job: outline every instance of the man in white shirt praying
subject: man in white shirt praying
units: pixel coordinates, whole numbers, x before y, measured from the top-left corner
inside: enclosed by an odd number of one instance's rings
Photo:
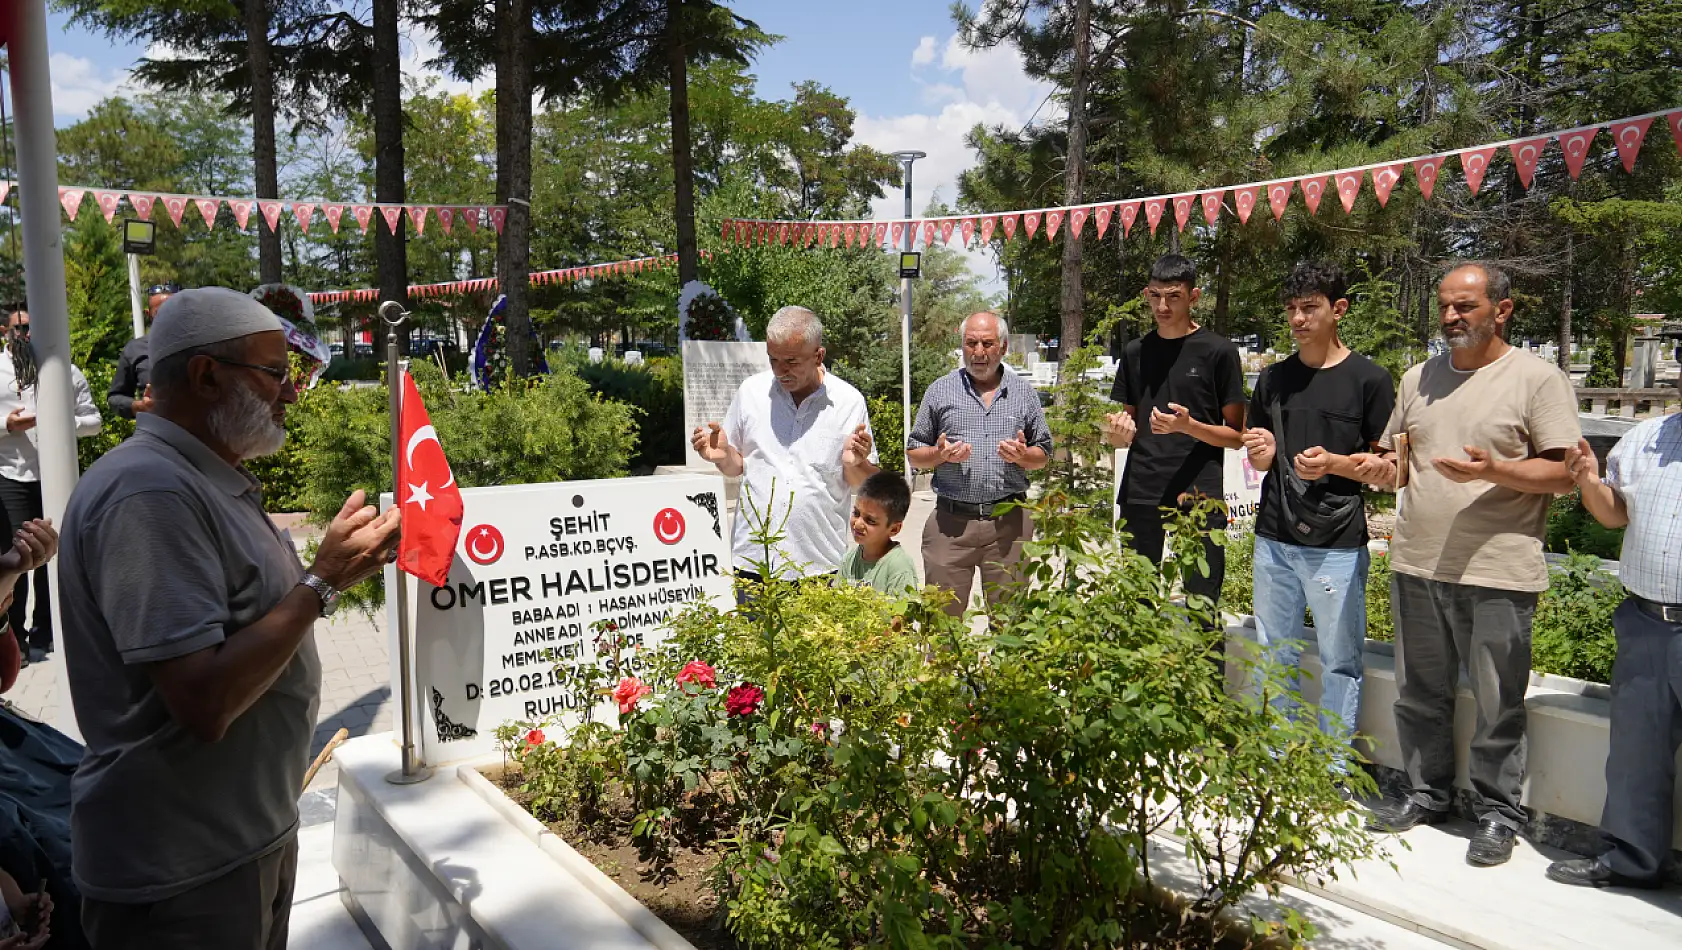
[[[809,309],[791,306],[780,309],[766,327],[766,343],[771,369],[746,379],[734,397],[723,421],[697,427],[691,434],[695,451],[727,476],[744,478],[733,529],[733,561],[738,577],[747,582],[746,593],[763,580],[759,567],[768,567],[772,577],[786,579],[833,573],[851,544],[848,522],[850,498],[856,488],[879,469],[863,394],[823,366],[822,323]],[[764,522],[782,536],[769,552],[752,539],[756,528]]]

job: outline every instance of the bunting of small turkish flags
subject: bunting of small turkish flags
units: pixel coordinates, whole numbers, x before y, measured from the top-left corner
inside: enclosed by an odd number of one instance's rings
[[[1259,189],[1256,185],[1234,190],[1234,205],[1241,223],[1247,223],[1256,203]]]
[[[339,229],[340,223],[345,206],[338,204],[327,204],[324,209],[324,215],[329,224],[331,231],[336,234]]]
[[[1179,196],[1172,199],[1173,212],[1177,230],[1183,231],[1190,218],[1192,200],[1191,196]]]
[[[206,224],[207,229],[213,230],[220,203],[212,198],[197,198],[194,202]]]
[[[501,236],[506,219],[506,208],[500,207],[492,207],[490,210],[490,220],[496,233]]]
[[[1216,224],[1222,208],[1225,190],[1217,190],[1203,193],[1199,197],[1206,223],[1212,227]]]
[[[1040,212],[1030,212],[1023,215],[1023,225],[1028,239],[1031,240],[1035,235],[1039,226],[1042,216]]]
[[[890,226],[890,233],[892,237],[893,244],[895,248],[901,248],[906,226],[905,223],[895,221]]]
[[[1440,168],[1444,160],[1443,156],[1434,156],[1417,160],[1413,164],[1417,183],[1424,198],[1430,200],[1435,185],[1440,173]]]
[[[437,212],[440,228],[446,236],[450,236],[454,215],[453,209],[447,207],[439,207]]]
[[[1164,199],[1150,199],[1145,202],[1145,211],[1151,234],[1154,236],[1164,211]]]
[[[1336,181],[1336,186],[1341,203],[1346,213],[1352,213],[1354,202],[1358,196],[1364,172],[1358,170],[1354,172],[1341,173],[1335,177]]]
[[[1316,214],[1329,178],[1316,176],[1302,179],[1301,181],[1305,204],[1308,208],[1310,215]]]
[[[407,211],[415,226],[417,236],[423,235],[425,222],[429,209],[425,206],[408,206]]]
[[[261,216],[271,232],[277,232],[279,219],[285,205],[278,201],[269,201],[258,199],[258,206]]]
[[[1633,173],[1636,159],[1647,131],[1654,119],[1646,118],[1615,123],[1609,127],[1617,148],[1620,159],[1626,173]]]
[[[168,214],[175,226],[179,227],[186,207],[187,199],[179,196],[164,196],[163,200]]]
[[[879,223],[874,226],[873,235],[874,244],[879,247],[882,243],[888,231],[888,225]]]
[[[990,243],[998,223],[998,218],[995,216],[987,216],[980,219],[980,230],[981,240],[983,244]]]
[[[480,219],[480,208],[463,208],[460,212],[460,218],[466,225],[470,234],[476,234]]]
[[[60,202],[71,221],[75,220],[84,194],[83,190],[59,187],[59,194]]]
[[[307,233],[316,207],[315,203],[295,202],[292,207],[294,216],[301,230]]]
[[[140,195],[130,194],[129,198],[141,220],[149,220],[156,197],[152,195]]]
[[[1588,153],[1589,146],[1598,130],[1596,127],[1591,129],[1576,130],[1560,136],[1561,146],[1568,172],[1574,181],[1579,177]]]
[[[1070,230],[1073,237],[1078,240],[1082,235],[1083,226],[1092,209],[1086,207],[1077,207],[1070,213]]]
[[[1400,162],[1377,169],[1373,173],[1373,184],[1374,192],[1381,207],[1386,206],[1389,197],[1395,185],[1400,180],[1402,167]]]
[[[1513,143],[1508,146],[1513,160],[1516,172],[1523,186],[1528,189],[1532,184],[1536,167],[1548,140],[1547,136]]]
[[[1119,213],[1123,223],[1123,237],[1127,236],[1137,217],[1139,211],[1140,203],[1136,201],[1122,205]]]
[[[356,205],[351,207],[353,217],[359,225],[363,234],[366,235],[369,229],[373,214],[373,207],[366,205]]]
[[[253,205],[252,201],[235,199],[229,203],[238,228],[244,230],[248,225]]]
[[[1045,219],[1047,228],[1047,238],[1048,242],[1054,239],[1065,215],[1062,210],[1053,210],[1048,212]]]
[[[378,209],[382,218],[387,226],[388,232],[394,235],[398,234],[403,208],[396,205],[380,205]]]
[[[973,218],[964,218],[960,227],[960,234],[963,246],[968,247],[971,243],[976,227],[977,221]]]
[[[922,226],[922,242],[925,248],[931,247],[938,230],[938,223],[934,221],[925,221]]]
[[[1005,233],[1007,242],[1013,238],[1018,226],[1018,221],[1017,216],[1013,214],[1001,216],[1001,225]]]
[[[1481,185],[1488,170],[1489,162],[1495,151],[1494,146],[1481,149],[1469,149],[1461,151],[1459,155],[1463,171],[1471,194],[1475,195],[1481,190]]]
[[[1666,115],[1667,124],[1670,129],[1675,144],[1679,153],[1682,154],[1682,108]],[[4,196],[0,196],[1,201]]]
[[[1100,240],[1103,238],[1113,216],[1113,206],[1109,205],[1103,205],[1098,208],[1096,212],[1097,228],[1097,235]]]
[[[106,222],[110,223],[120,202],[121,196],[119,192],[99,191],[95,193],[96,201],[102,212]],[[4,201],[4,190],[0,188],[0,201]]]
[[[951,219],[947,219],[940,222],[939,231],[942,243],[946,245],[950,245],[950,239],[955,230],[956,222]]]
[[[1277,221],[1282,220],[1282,216],[1288,204],[1289,198],[1294,186],[1294,181],[1277,182],[1269,186],[1268,195],[1269,204]]]

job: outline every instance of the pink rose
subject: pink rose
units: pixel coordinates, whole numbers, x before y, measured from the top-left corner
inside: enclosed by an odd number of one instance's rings
[[[693,683],[700,687],[710,689],[716,687],[716,672],[714,668],[699,660],[692,660],[685,665],[675,678],[677,684]]]
[[[731,688],[726,695],[726,711],[729,716],[751,716],[756,712],[765,699],[764,691],[756,685],[745,683]]]
[[[652,688],[645,684],[641,680],[634,677],[625,677],[619,682],[612,695],[617,704],[621,715],[627,715],[634,711],[638,701],[643,697],[649,695],[653,692]]]

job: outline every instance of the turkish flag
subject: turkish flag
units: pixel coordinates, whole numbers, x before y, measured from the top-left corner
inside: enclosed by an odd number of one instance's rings
[[[464,504],[447,460],[412,377],[404,371],[399,436],[402,444],[396,482],[397,495],[401,504],[402,530],[397,563],[400,569],[437,587],[445,586],[454,557],[454,551],[462,529]]]

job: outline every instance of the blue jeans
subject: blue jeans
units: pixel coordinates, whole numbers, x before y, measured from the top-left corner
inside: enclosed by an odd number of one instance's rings
[[[1352,736],[1358,721],[1366,630],[1366,589],[1370,556],[1367,548],[1313,548],[1256,537],[1253,563],[1254,603],[1258,642],[1267,655],[1287,669],[1287,686],[1297,689],[1305,608],[1312,612],[1313,630],[1322,667],[1319,725],[1327,735]],[[1276,705],[1294,713],[1297,703],[1287,697],[1280,697]]]

